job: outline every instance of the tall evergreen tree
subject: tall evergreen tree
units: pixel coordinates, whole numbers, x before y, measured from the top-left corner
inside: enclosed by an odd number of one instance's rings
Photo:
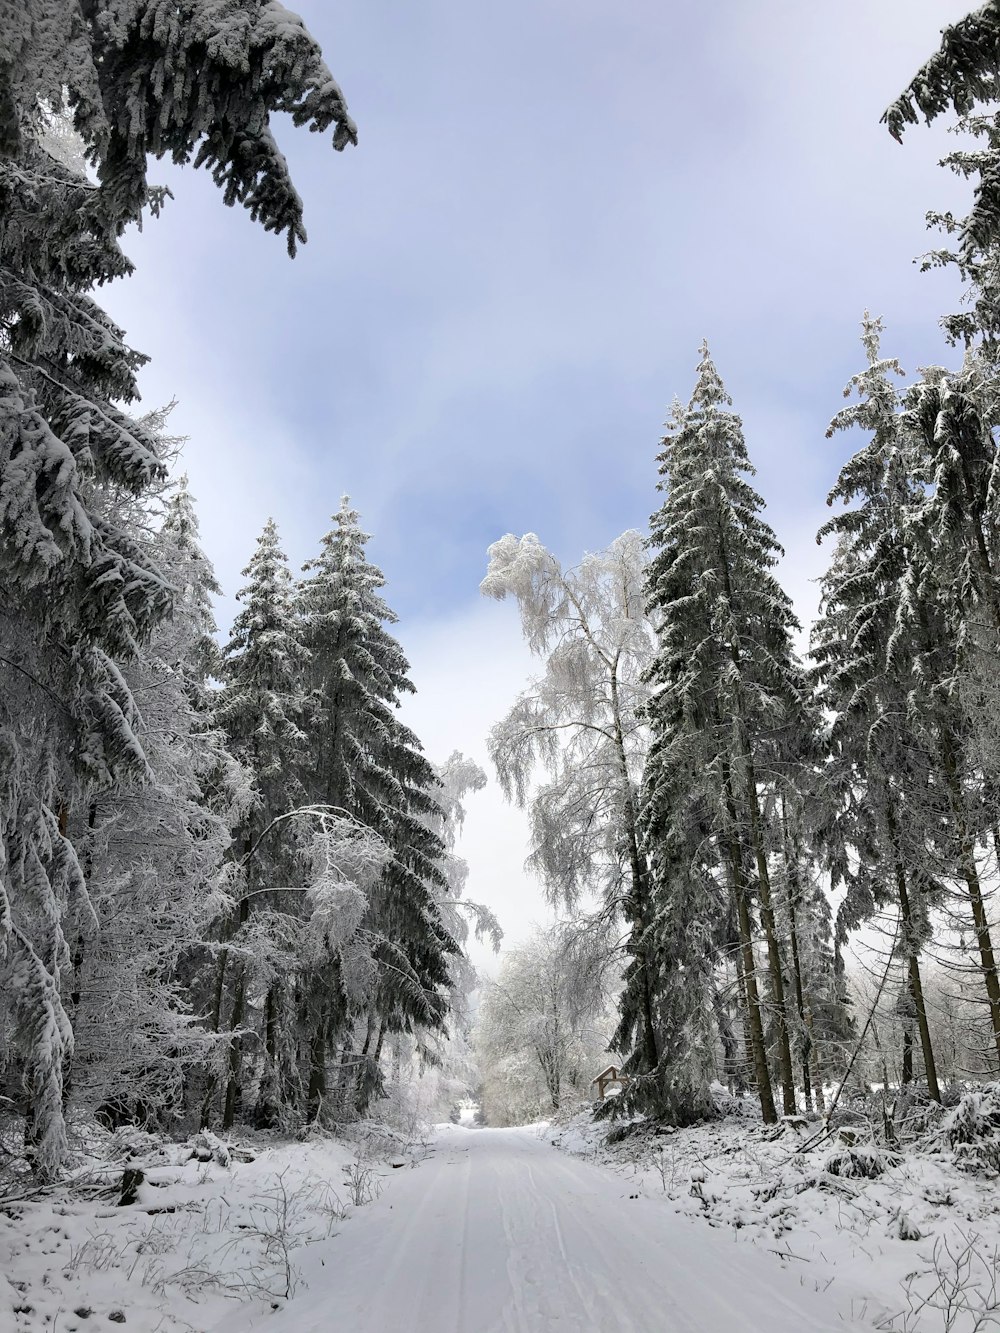
[[[290,949],[288,916],[298,918],[301,904],[266,892],[272,886],[300,884],[306,852],[298,841],[303,831],[290,822],[282,825],[279,837],[274,821],[299,805],[304,795],[298,776],[306,748],[304,676],[309,656],[301,642],[291,575],[274,520],[268,520],[243,576],[249,581],[236,596],[242,605],[222,655],[223,688],[215,712],[251,785],[252,797],[235,833],[236,857],[240,867],[234,887],[236,903],[219,925],[221,938],[210,1010],[212,1027],[220,1031],[227,988],[232,992],[229,1015],[230,1041],[223,1126],[231,1126],[242,1091],[242,1040],[237,1034],[248,1022],[248,987],[258,978],[265,989],[263,1100],[257,1118],[273,1122],[283,1097],[278,1089],[290,1083],[279,1052],[280,1013],[292,1002],[287,980],[274,961]]]
[[[387,629],[397,618],[379,594],[385,578],[364,554],[368,537],[345,496],[318,557],[308,563],[300,595],[306,646],[310,655],[310,754],[301,779],[310,800],[339,810],[373,832],[392,854],[370,896],[360,930],[367,935],[376,972],[374,988],[362,1004],[348,994],[339,964],[335,962],[312,986],[303,1016],[310,1074],[308,1105],[314,1115],[327,1093],[326,1064],[337,1045],[353,1056],[355,1022],[364,1010],[363,1069],[373,1070],[386,1033],[443,1027],[450,981],[448,959],[460,950],[442,923],[436,899],[447,886],[442,866],[445,855],[435,794],[439,782],[415,735],[396,716],[401,697],[413,690],[404,653]]]
[[[741,427],[705,345],[688,408],[675,407],[659,456],[664,503],[652,519],[648,607],[658,631],[658,650],[650,672],[653,696],[649,711],[653,735],[644,781],[642,831],[657,903],[656,937],[663,949],[660,982],[665,1026],[684,1029],[710,1011],[709,985],[720,878],[728,884],[740,929],[742,982],[756,1080],[765,1121],[776,1118],[764,1038],[764,1008],[758,989],[752,915],[758,909],[767,947],[768,1014],[774,1026],[785,1113],[796,1110],[784,970],[772,891],[763,790],[774,781],[789,736],[802,730],[805,703],[804,682],[790,640],[796,625],[790,603],[771,572],[781,553],[773,532],[759,516],[763,503],[746,478],[752,471]],[[684,1069],[685,1050],[704,1051],[707,1035],[696,1042],[687,1039],[675,1056],[681,1067],[660,1073],[689,1100],[704,1095],[705,1069],[701,1058]]]
[[[939,1093],[919,959],[931,936],[930,910],[942,890],[929,862],[929,824],[938,816],[927,804],[928,780],[935,767],[932,755],[915,741],[909,704],[915,669],[912,634],[899,634],[905,583],[912,555],[908,516],[917,496],[911,456],[899,416],[899,394],[890,377],[902,374],[897,361],[880,357],[881,322],[865,313],[862,340],[869,365],[847,387],[859,399],[836,414],[828,433],[859,427],[871,436],[842,469],[828,501],[853,506],[836,514],[819,533],[838,538],[833,561],[824,579],[822,613],[812,636],[821,703],[831,716],[831,762],[826,775],[828,797],[837,814],[826,841],[834,883],[843,882],[848,890],[841,911],[841,927],[856,927],[889,902],[899,911],[898,949],[905,972],[903,1012],[916,1024],[929,1091],[936,1100]]]
[[[902,419],[913,457],[914,493],[909,525],[908,567],[901,599],[899,635],[914,645],[914,680],[909,699],[910,725],[937,760],[937,790],[941,791],[935,846],[945,872],[965,886],[977,944],[978,964],[987,994],[991,1041],[1000,1060],[1000,977],[990,921],[984,864],[990,832],[995,852],[1000,849],[1000,773],[991,761],[995,756],[980,744],[982,695],[995,682],[1000,654],[1000,559],[996,528],[998,453],[993,435],[995,384],[981,382],[982,364],[969,357],[960,376],[930,369],[906,393]]]
[[[295,602],[294,584],[274,520],[267,520],[253,557],[242,573],[248,582],[236,595],[241,604],[221,659],[222,690],[216,706],[217,716],[254,787],[256,809],[241,830],[240,856],[245,856],[266,827],[278,815],[299,804],[298,772],[305,743],[305,674],[309,655],[302,643]]]

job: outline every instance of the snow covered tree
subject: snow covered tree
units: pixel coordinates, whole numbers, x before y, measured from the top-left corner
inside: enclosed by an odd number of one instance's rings
[[[99,930],[90,938],[78,931],[71,941],[70,1011],[77,1040],[72,1076],[74,1099],[113,1124],[132,1118],[163,1124],[181,1114],[190,1069],[208,1059],[210,1041],[193,1019],[189,984],[207,927],[226,888],[230,828],[248,794],[243,775],[227,754],[224,734],[214,725],[208,677],[216,658],[211,594],[218,589],[212,568],[201,549],[192,500],[184,478],[168,499],[163,525],[151,534],[142,510],[132,517],[136,540],[150,543],[174,591],[173,610],[122,672],[141,716],[137,735],[149,764],[149,777],[95,793],[70,829],[79,847]]]
[[[641,712],[649,693],[642,679],[653,652],[652,631],[644,610],[645,551],[640,533],[630,531],[617,538],[607,550],[587,555],[578,567],[566,570],[533,534],[504,537],[489,548],[489,567],[480,589],[488,596],[517,599],[525,641],[545,663],[544,674],[525,691],[491,734],[490,750],[505,795],[530,808],[533,845],[529,863],[540,875],[552,902],[575,909],[586,894],[597,894],[604,921],[625,921],[628,935],[619,1050],[632,1055],[635,1072],[654,1070],[659,1061],[659,1040],[653,998],[655,964],[649,954],[651,907],[647,863],[636,832],[637,795],[649,734]],[[536,785],[539,768],[548,780]]]
[[[274,820],[305,801],[297,776],[306,748],[304,675],[309,657],[301,642],[292,578],[274,520],[268,520],[244,576],[248,581],[236,598],[242,603],[221,659],[222,686],[215,713],[251,786],[252,797],[234,833],[238,869],[233,887],[235,902],[218,924],[220,939],[210,1011],[211,1026],[220,1031],[227,988],[232,991],[229,1015],[229,1031],[235,1035],[247,1022],[248,968],[269,976],[265,1025],[271,1034],[262,1043],[266,1067],[261,1083],[272,1094],[268,1110],[259,1109],[258,1119],[269,1120],[277,1116],[276,1086],[287,1081],[278,1074],[277,1011],[290,1001],[286,978],[259,953],[279,953],[288,927],[283,914],[299,915],[299,907],[265,893],[269,887],[299,882],[307,851],[297,843],[299,835],[310,836],[308,825],[281,825],[282,837],[274,836]],[[223,1127],[232,1123],[241,1091],[241,1039],[231,1036]],[[249,924],[251,914],[267,908],[266,919]]]
[[[436,770],[440,783],[437,800],[441,814],[433,822],[447,850],[442,865],[445,883],[437,898],[437,905],[444,927],[463,951],[450,964],[451,980],[449,1007],[453,1028],[459,1023],[468,1024],[471,994],[478,988],[478,977],[465,952],[465,946],[473,932],[478,940],[489,939],[495,952],[499,950],[503,932],[493,912],[488,907],[465,897],[469,866],[457,852],[457,843],[465,818],[464,801],[468,794],[481,790],[486,784],[486,775],[474,761],[455,750]]]
[[[65,932],[89,914],[79,860],[66,836],[74,803],[150,773],[137,736],[138,718],[121,669],[170,610],[171,590],[148,555],[97,501],[103,488],[141,496],[163,475],[155,437],[146,424],[127,417],[142,359],[89,294],[94,287],[131,271],[117,238],[148,209],[155,213],[166,195],[147,184],[149,154],[208,166],[229,203],[241,202],[264,227],[286,234],[291,248],[303,237],[300,202],[270,131],[269,116],[275,110],[322,131],[333,125],[335,148],[356,138],[341,95],[304,26],[276,2],[243,0],[221,8],[214,0],[191,0],[181,10],[150,1],[6,1],[0,10],[0,549],[3,621],[0,627],[0,746],[4,755],[0,815],[0,954],[4,1066],[22,1063],[28,1139],[40,1173],[52,1174],[64,1156],[62,1073],[73,1041],[61,994],[68,957]],[[93,169],[93,180],[46,136],[47,122],[66,107]]]
[[[923,116],[928,124],[952,108],[960,118],[957,127],[981,141],[973,151],[960,150],[946,156],[942,163],[961,177],[975,181],[972,207],[966,218],[956,219],[952,213],[929,213],[928,222],[956,240],[956,248],[934,250],[924,258],[924,269],[943,265],[956,266],[962,278],[971,284],[966,310],[945,317],[942,323],[951,340],[969,343],[980,336],[995,349],[1000,333],[1000,289],[997,260],[1000,237],[1000,115],[997,110],[1000,69],[1000,14],[992,1],[969,13],[964,19],[943,29],[940,49],[922,66],[903,93],[890,106],[881,119],[900,143],[904,130]]]
[[[831,713],[831,764],[825,781],[835,817],[827,842],[834,885],[842,881],[848,890],[841,911],[841,928],[855,927],[890,902],[900,912],[899,951],[905,968],[906,1010],[916,1021],[929,1091],[938,1100],[936,1069],[921,976],[920,957],[932,933],[929,910],[940,895],[940,884],[928,864],[928,812],[925,794],[934,759],[915,742],[908,706],[915,666],[912,635],[897,632],[910,556],[908,513],[916,498],[912,456],[899,418],[899,393],[889,376],[902,374],[897,361],[880,357],[881,322],[865,313],[862,340],[869,364],[847,387],[859,399],[836,414],[828,433],[859,427],[871,437],[842,469],[828,502],[854,506],[837,513],[820,531],[820,539],[833,534],[838,542],[831,566],[823,581],[823,610],[812,637],[821,704]]]
[[[657,999],[663,1030],[679,1034],[648,1081],[649,1100],[677,1118],[697,1112],[707,1097],[715,940],[723,882],[728,885],[738,922],[743,995],[756,1081],[765,1121],[775,1120],[753,941],[752,908],[757,907],[767,947],[768,1016],[774,1027],[785,1112],[796,1110],[783,962],[772,887],[764,793],[787,778],[791,753],[807,726],[805,681],[791,645],[795,622],[790,603],[771,572],[781,553],[773,532],[759,516],[764,504],[745,477],[753,472],[737,415],[704,345],[693,395],[687,408],[676,405],[659,454],[663,504],[651,521],[648,609],[657,627],[658,649],[648,676],[653,692],[649,713],[653,736],[644,776],[641,830],[652,881],[656,916],[653,931],[658,954]],[[632,1097],[647,1096],[641,1080]]]
[[[24,0],[3,5],[5,40],[0,67],[0,151],[9,161],[25,150],[46,104],[68,108],[95,168],[97,184],[76,197],[95,240],[116,239],[156,196],[146,180],[149,156],[208,167],[228,204],[240,203],[269,230],[287,234],[290,251],[304,238],[301,203],[271,129],[272,113],[287,113],[294,123],[321,132],[333,127],[333,147],[339,151],[358,138],[341,92],[302,21],[273,0],[238,0],[221,7],[212,0],[188,0],[182,11],[166,11],[153,0],[117,3],[113,0]],[[40,179],[21,181],[28,189]]]
[[[987,3],[971,12],[960,21],[943,29],[940,48],[919,70],[904,91],[883,114],[882,121],[899,142],[908,125],[917,123],[921,113],[928,124],[950,108],[960,115],[968,114],[977,104],[994,101],[1000,69],[1000,16],[995,3]]]
[[[365,998],[347,995],[336,963],[310,990],[302,1011],[310,1071],[308,1102],[314,1114],[326,1096],[326,1065],[330,1053],[342,1044],[342,1061],[356,1056],[363,1070],[374,1072],[385,1033],[442,1029],[446,1018],[450,960],[460,949],[442,923],[438,900],[446,886],[442,864],[446,850],[438,829],[437,778],[415,735],[395,715],[402,695],[413,691],[404,654],[386,627],[397,619],[379,593],[385,577],[365,556],[367,538],[345,496],[319,556],[307,564],[300,595],[305,644],[309,652],[309,757],[300,777],[310,800],[341,811],[367,828],[391,849],[391,857],[370,896],[361,929],[367,933],[376,971],[374,984]],[[367,1030],[359,1052],[354,1052],[354,1027],[359,1018]]]
[[[505,955],[498,977],[485,987],[474,1038],[483,1079],[483,1107],[489,1124],[523,1123],[559,1110],[569,1098],[580,1102],[592,1096],[590,1081],[607,1048],[612,1022],[608,1019],[609,999],[604,983],[608,976],[602,966],[583,968],[573,949],[573,929],[565,925],[536,932],[527,942]]]
[[[795,1004],[795,1020],[792,1025],[792,1047],[799,1064],[804,1098],[809,1109],[824,1111],[824,1083],[840,1078],[845,1068],[845,1053],[854,1035],[850,1012],[843,995],[826,878],[818,850],[817,824],[822,828],[824,815],[817,813],[826,797],[823,781],[815,782],[800,793],[784,788],[778,796],[779,807],[771,824],[781,845],[775,868],[776,899],[785,922]]]
[[[492,911],[465,896],[469,868],[456,849],[465,817],[465,798],[486,786],[486,775],[472,759],[454,751],[443,764],[435,766],[441,785],[436,797],[440,813],[431,820],[447,849],[442,865],[445,882],[436,898],[442,924],[463,952],[451,958],[447,1033],[433,1031],[391,1035],[386,1048],[391,1053],[391,1076],[385,1087],[387,1101],[379,1103],[378,1117],[388,1116],[393,1123],[408,1122],[412,1116],[442,1118],[450,1113],[458,1102],[470,1098],[480,1082],[474,1051],[470,1045],[475,993],[482,983],[465,950],[473,932],[478,940],[487,939],[498,952],[503,933]],[[365,1042],[375,1037],[376,1013],[369,1012],[364,1030]]]
[[[1000,990],[984,873],[985,843],[997,826],[1000,783],[984,733],[989,727],[983,707],[1000,653],[992,483],[996,465],[989,392],[984,393],[981,360],[970,356],[959,376],[932,369],[900,396],[888,380],[897,363],[878,359],[879,323],[866,317],[864,339],[870,366],[852,382],[862,401],[838,414],[831,429],[861,424],[873,437],[844,468],[830,500],[858,501],[823,529],[838,535],[838,547],[824,585],[825,605],[814,648],[825,702],[834,713],[833,738],[842,793],[840,823],[856,857],[842,857],[833,870],[849,887],[841,912],[856,926],[874,907],[893,900],[900,914],[899,947],[908,973],[900,1006],[905,1044],[914,1025],[919,1033],[928,1083],[936,1094],[934,1059],[918,959],[933,934],[932,909],[943,909],[963,934],[967,928],[949,885],[962,884],[976,942],[976,962],[986,993],[992,1044],[1000,1051]]]
[[[300,803],[303,794],[296,773],[307,741],[303,726],[306,706],[304,681],[308,654],[301,641],[293,581],[274,520],[267,520],[253,557],[242,573],[248,582],[236,595],[241,605],[222,655],[220,671],[223,687],[215,707],[219,723],[225,728],[234,752],[247,770],[254,788],[256,811],[241,830],[240,856],[246,856],[262,830],[278,815]],[[266,852],[254,861],[259,866]]]
[[[982,384],[981,367],[970,356],[960,376],[928,369],[905,396],[902,423],[912,446],[915,490],[908,531],[908,565],[901,601],[898,637],[911,640],[914,654],[914,679],[909,699],[910,727],[936,759],[937,825],[934,845],[942,871],[964,884],[971,913],[979,966],[987,995],[991,1040],[1000,1060],[1000,978],[993,941],[984,871],[986,837],[991,833],[995,852],[1000,850],[1000,772],[989,764],[995,754],[982,744],[984,694],[995,693],[1000,646],[1000,556],[997,539],[997,451],[994,435],[995,383]]]

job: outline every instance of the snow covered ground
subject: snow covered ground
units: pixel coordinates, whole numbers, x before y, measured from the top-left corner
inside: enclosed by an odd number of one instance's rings
[[[870,1327],[894,1333],[981,1333],[1000,1329],[1000,1189],[1000,1097],[972,1093],[962,1105],[970,1108],[964,1124],[961,1110],[935,1112],[925,1134],[899,1153],[873,1147],[863,1125],[809,1146],[819,1126],[798,1121],[766,1129],[752,1113],[674,1132],[640,1124],[620,1142],[607,1145],[608,1124],[594,1124],[588,1110],[546,1136],[564,1151],[615,1169],[626,1188],[673,1217],[683,1215],[706,1244],[720,1235],[775,1258],[807,1286],[820,1288],[837,1308]],[[750,1329],[759,1326],[746,1320],[735,1327]],[[852,1172],[877,1170],[872,1179]]]
[[[329,1333],[334,1310],[339,1326],[360,1333],[536,1333],[546,1329],[580,1333],[732,1333],[758,1329],[773,1333],[820,1333],[864,1327],[847,1321],[835,1295],[817,1290],[811,1276],[785,1271],[772,1255],[735,1244],[730,1234],[695,1227],[606,1169],[556,1152],[538,1128],[506,1130],[441,1126],[431,1156],[417,1171],[403,1174],[370,1210],[331,1244],[312,1246],[303,1258],[304,1290],[276,1317],[243,1322],[233,1315],[219,1333],[261,1328],[278,1333]]]
[[[0,1333],[90,1333],[123,1325],[134,1333],[209,1333],[231,1309],[239,1311],[234,1328],[246,1327],[250,1309],[270,1312],[302,1289],[302,1257],[314,1246],[335,1255],[341,1229],[351,1229],[354,1215],[378,1196],[387,1178],[419,1163],[424,1150],[420,1142],[405,1143],[389,1129],[361,1124],[346,1141],[322,1136],[302,1142],[242,1139],[230,1150],[211,1137],[186,1144],[165,1143],[136,1131],[110,1136],[96,1132],[71,1185],[39,1193],[28,1188],[0,1203]],[[131,1204],[120,1206],[123,1169],[139,1165],[146,1176]]]
[[[328,1333],[334,1325],[360,1333],[525,1333],[553,1329],[592,1333],[729,1333],[760,1328],[768,1333],[815,1333],[854,1328],[836,1295],[819,1289],[811,1274],[783,1271],[775,1256],[735,1244],[731,1234],[693,1226],[611,1170],[556,1152],[540,1129],[492,1130],[444,1125],[429,1146],[401,1155],[392,1140],[345,1143],[327,1139],[265,1147],[250,1161],[183,1161],[190,1146],[147,1147],[142,1158],[147,1177],[134,1203],[121,1207],[91,1170],[88,1184],[7,1205],[0,1229],[0,1329],[80,1333],[123,1324],[142,1333]]]
[[[1000,1328],[995,1289],[1000,1215],[992,1131],[1000,1132],[1000,1112],[989,1096],[973,1107],[974,1154],[942,1133],[942,1114],[923,1142],[899,1155],[837,1138],[799,1152],[816,1127],[795,1122],[767,1130],[748,1114],[673,1133],[640,1123],[612,1147],[586,1113],[563,1126],[500,1130],[446,1124],[408,1144],[380,1126],[358,1126],[349,1141],[322,1137],[299,1142],[242,1141],[229,1153],[216,1139],[168,1145],[135,1132],[96,1139],[70,1187],[8,1199],[0,1210],[0,1333],[85,1333],[122,1324],[139,1333],[328,1333],[333,1326],[357,1333],[820,1333],[863,1329],[899,1333],[981,1333]],[[122,1169],[132,1162],[146,1175],[132,1202],[120,1206]],[[848,1174],[873,1165],[875,1178]]]

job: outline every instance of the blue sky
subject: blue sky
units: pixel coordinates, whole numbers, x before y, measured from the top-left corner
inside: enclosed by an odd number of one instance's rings
[[[206,174],[154,168],[176,193],[164,216],[127,242],[139,272],[104,296],[136,346],[154,356],[142,382],[147,406],[178,397],[174,428],[191,437],[184,462],[200,507],[205,543],[230,597],[266,518],[274,515],[296,564],[311,554],[345,490],[363,515],[421,694],[410,715],[434,758],[458,744],[485,762],[484,731],[512,698],[528,668],[510,609],[478,599],[487,545],[505,532],[534,531],[569,564],[629,527],[643,527],[654,505],[656,442],[673,395],[687,398],[704,336],[742,416],[772,524],[788,550],[785,581],[808,617],[823,557],[812,542],[845,443],[823,439],[845,383],[860,363],[859,322],[865,305],[888,321],[885,349],[907,368],[954,359],[935,326],[955,294],[947,277],[920,275],[911,258],[929,245],[922,218],[929,207],[962,207],[962,189],[933,164],[949,144],[944,133],[914,127],[900,148],[878,123],[881,111],[936,45],[939,27],[967,12],[968,0],[844,0],[832,7],[794,1],[511,0],[499,7],[444,0],[301,0],[297,7],[321,43],[359,126],[360,146],[335,156],[324,138],[276,126],[305,205],[309,243],[292,263],[280,242],[222,204]],[[524,825],[493,794],[481,796],[466,839],[474,881],[518,930],[531,912],[536,890],[520,876]]]

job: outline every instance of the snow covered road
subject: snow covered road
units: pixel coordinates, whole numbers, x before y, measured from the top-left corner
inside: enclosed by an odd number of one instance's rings
[[[822,1333],[862,1328],[840,1312],[833,1292],[816,1293],[808,1271],[790,1273],[772,1256],[719,1230],[677,1216],[664,1201],[629,1197],[629,1181],[602,1168],[561,1154],[532,1129],[500,1130],[441,1127],[431,1157],[416,1168],[393,1175],[382,1198],[329,1241],[296,1253],[307,1287],[278,1315],[271,1314],[252,1324],[278,1333],[329,1333],[333,1328],[359,1333],[659,1333]],[[244,1311],[239,1328],[252,1326]],[[228,1319],[222,1329],[238,1327]]]

